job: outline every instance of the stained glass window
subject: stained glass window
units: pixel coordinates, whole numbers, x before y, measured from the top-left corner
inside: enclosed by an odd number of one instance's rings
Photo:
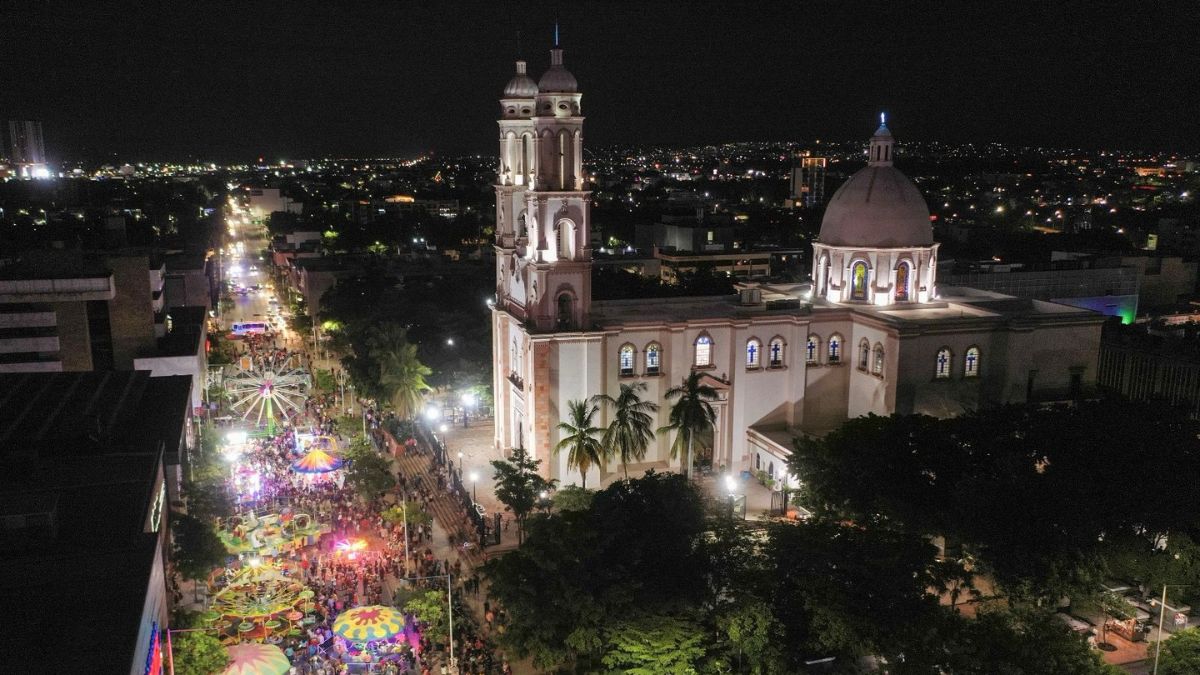
[[[865,300],[867,293],[867,266],[865,262],[859,261],[854,263],[851,269],[852,274],[851,293],[852,300]]]

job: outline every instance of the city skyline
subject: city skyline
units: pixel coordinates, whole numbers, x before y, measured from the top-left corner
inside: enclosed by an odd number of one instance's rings
[[[9,66],[0,91],[0,119],[42,119],[52,159],[231,160],[480,152],[490,149],[496,97],[517,55],[528,60],[534,78],[545,70],[557,19],[567,62],[589,94],[584,103],[591,147],[624,142],[677,145],[753,140],[855,138],[878,111],[887,111],[894,127],[912,141],[995,142],[1028,145],[1196,150],[1197,141],[1184,122],[1200,94],[1188,72],[1186,40],[1200,15],[1184,6],[1131,15],[1118,6],[1098,7],[1077,2],[1011,12],[998,2],[924,13],[879,2],[847,7],[823,3],[748,14],[719,4],[692,3],[684,13],[673,6],[535,5],[531,8],[466,4],[449,16],[411,5],[330,10],[315,4],[292,3],[284,13],[259,7],[196,6],[163,14],[130,3],[79,8],[53,4],[9,5],[0,10],[0,57]]]

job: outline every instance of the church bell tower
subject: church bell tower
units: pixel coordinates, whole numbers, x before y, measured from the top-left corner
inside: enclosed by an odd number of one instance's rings
[[[556,44],[551,51],[550,67],[536,84],[526,73],[526,63],[520,60],[501,100],[500,135],[500,158],[496,188],[497,307],[513,315],[533,332],[568,332],[588,329],[591,289],[590,207],[582,165],[582,130],[581,97],[575,77],[563,66],[563,50]]]

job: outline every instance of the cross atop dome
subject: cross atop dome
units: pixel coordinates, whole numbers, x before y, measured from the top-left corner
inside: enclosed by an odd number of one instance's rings
[[[895,141],[890,131],[886,125],[886,113],[880,112],[880,124],[871,139],[869,153],[869,166],[891,166],[893,162],[893,157]]]

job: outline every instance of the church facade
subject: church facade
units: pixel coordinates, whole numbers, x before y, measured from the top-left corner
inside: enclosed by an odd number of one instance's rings
[[[500,157],[496,187],[496,303],[492,315],[497,449],[522,446],[542,462],[543,472],[565,484],[579,482],[579,473],[553,452],[570,402],[602,393],[617,396],[621,384],[645,383],[643,398],[660,404],[655,427],[667,425],[666,390],[697,370],[719,393],[709,461],[721,471],[761,470],[782,479],[794,436],[827,433],[848,419],[867,414],[922,413],[942,417],[992,404],[1074,398],[1095,385],[1102,315],[1085,310],[973,289],[937,286],[937,254],[927,205],[917,187],[894,166],[895,141],[883,120],[870,141],[868,163],[831,197],[813,252],[811,284],[740,284],[737,296],[591,301],[590,194],[582,163],[582,107],[578,83],[564,65],[562,49],[553,49],[549,70],[535,83],[520,60],[500,100]],[[646,451],[645,466],[679,470],[681,458],[670,459],[671,439],[661,434]],[[595,486],[622,470],[616,462],[592,469],[586,483]],[[594,422],[602,428],[610,419],[604,409]]]

